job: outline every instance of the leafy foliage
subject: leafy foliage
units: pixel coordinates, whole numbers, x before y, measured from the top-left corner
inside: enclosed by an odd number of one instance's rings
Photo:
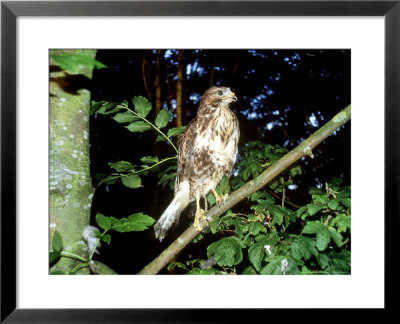
[[[132,98],[133,110],[127,101],[112,103],[103,101],[92,103],[91,114],[115,115],[112,118],[117,122],[121,124],[125,124],[125,128],[132,132],[142,133],[153,129],[159,133],[156,142],[167,141],[170,143],[177,153],[177,149],[172,142],[171,138],[178,136],[184,131],[186,127],[171,127],[166,134],[160,130],[167,126],[172,117],[171,113],[167,109],[162,109],[157,115],[153,124],[147,118],[151,110],[151,103],[145,98],[141,96]],[[173,188],[176,172],[176,165],[171,165],[161,172],[159,166],[165,162],[176,161],[176,156],[169,157],[161,160],[156,156],[146,156],[141,158],[142,165],[134,165],[127,161],[110,162],[109,166],[116,171],[109,174],[96,174],[97,186],[105,184],[114,184],[118,179],[127,187],[134,189],[142,187],[141,176],[146,175],[150,172],[157,172],[159,175],[159,183],[164,187],[168,185]]]
[[[98,69],[106,68],[107,66],[90,56],[83,54],[65,54],[63,55],[51,55],[51,56],[60,68],[66,71],[75,72],[79,72],[81,66],[88,67],[92,67]]]
[[[231,210],[209,224],[210,230],[216,239],[207,247],[206,255],[208,260],[198,259],[172,263],[168,267],[168,271],[183,271],[190,274],[350,274],[350,248],[351,208],[350,187],[341,186],[341,179],[333,178],[322,188],[313,188],[309,190],[310,199],[306,205],[300,206],[291,200],[286,193],[291,186],[295,186],[294,179],[303,175],[303,170],[298,164],[283,173],[264,189],[254,193],[248,197],[246,208],[242,208],[236,212]],[[136,97],[131,100],[134,108],[130,108],[128,102],[114,103],[101,102],[92,104],[92,113],[114,115],[113,119],[127,128],[130,132],[144,132],[152,129],[158,133],[157,141],[168,141],[176,151],[171,139],[184,131],[184,127],[171,128],[166,132],[160,130],[168,126],[172,114],[163,108],[152,123],[147,118],[152,107],[144,97]],[[233,179],[224,177],[216,188],[217,193],[223,196],[239,188],[249,181],[256,178],[267,168],[286,154],[288,150],[278,145],[265,144],[259,141],[250,141],[242,148]],[[160,159],[158,156],[145,156],[140,159],[141,165],[135,165],[127,161],[110,162],[109,166],[115,171],[108,175],[98,175],[98,185],[115,183],[119,178],[125,186],[135,189],[141,187],[141,177],[152,172],[158,173],[159,185],[173,189],[176,172],[176,156]],[[118,219],[97,214],[96,221],[104,231],[99,238],[108,244],[111,239],[106,232],[111,229],[122,232],[147,229],[155,221],[143,214],[135,214],[126,218]],[[216,203],[214,195],[210,193],[207,197],[208,204],[212,206]],[[161,170],[159,165],[170,161],[175,163]],[[204,236],[200,236],[193,241],[196,245]]]
[[[289,180],[285,181],[285,175],[270,184],[268,188],[254,193],[248,197],[251,212],[246,213],[229,211],[218,219],[210,223],[210,231],[217,237],[224,236],[207,246],[207,260],[214,258],[214,266],[207,268],[222,273],[265,274],[350,274],[350,246],[351,210],[350,187],[341,185],[341,179],[333,178],[326,184],[325,188],[313,188],[309,189],[310,202],[304,206],[286,205],[284,192],[293,182],[292,178],[302,174],[300,166],[294,166],[286,175]],[[231,189],[228,178],[222,180],[217,189],[222,194],[229,193],[232,189],[236,189],[249,180],[257,177],[264,168],[278,160],[287,151],[277,146],[268,145],[260,142],[251,142],[243,150],[238,166],[238,174],[232,181]],[[198,267],[190,269],[186,268],[188,274],[195,272],[200,274],[205,270],[201,266],[206,260],[201,260]],[[209,195],[209,204],[214,202]],[[169,268],[174,268],[177,264],[171,264]]]

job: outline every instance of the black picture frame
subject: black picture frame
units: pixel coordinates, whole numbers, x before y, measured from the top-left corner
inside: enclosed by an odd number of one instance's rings
[[[390,1],[273,1],[269,0],[253,1],[182,1],[124,1],[120,2],[104,1],[100,2],[76,1],[67,2],[53,1],[1,1],[1,8],[1,239],[0,243],[1,267],[1,322],[8,323],[92,323],[165,322],[187,323],[202,322],[233,322],[241,318],[242,310],[217,309],[212,312],[200,310],[132,309],[16,309],[16,276],[16,152],[16,19],[20,16],[382,16],[385,20],[385,183],[385,310],[396,308],[395,291],[399,281],[393,266],[388,263],[391,256],[398,256],[398,244],[393,243],[394,238],[398,238],[400,232],[399,205],[399,162],[400,148],[399,144],[400,78],[400,0]],[[251,318],[266,317],[266,310],[252,310]]]

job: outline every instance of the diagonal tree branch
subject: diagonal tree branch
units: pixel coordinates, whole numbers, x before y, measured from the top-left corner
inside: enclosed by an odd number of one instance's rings
[[[220,204],[213,207],[205,214],[209,222],[214,220],[239,202],[266,185],[270,182],[282,172],[297,161],[302,157],[307,155],[313,158],[312,150],[336,130],[350,120],[351,114],[351,105],[350,105],[336,115],[327,123],[312,135],[263,172],[256,178],[250,181],[234,192],[230,194],[228,198]],[[165,266],[188,244],[200,233],[191,225],[187,230],[180,235],[175,241],[150,263],[137,274],[156,274]],[[203,219],[201,224],[203,228],[207,226],[206,222]]]

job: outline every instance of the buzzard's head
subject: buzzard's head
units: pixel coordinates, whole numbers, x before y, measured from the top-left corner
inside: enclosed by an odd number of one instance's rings
[[[232,102],[237,100],[237,98],[233,92],[227,87],[210,87],[204,94],[202,99],[202,103],[206,105],[210,105],[214,106],[221,103],[226,104],[228,104]]]

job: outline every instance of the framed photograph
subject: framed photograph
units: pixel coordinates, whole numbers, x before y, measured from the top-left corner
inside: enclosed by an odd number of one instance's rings
[[[397,252],[392,241],[398,234],[398,140],[400,4],[396,1],[215,1],[35,2],[3,1],[1,7],[2,24],[1,69],[1,170],[1,320],[8,323],[38,321],[63,322],[198,321],[233,321],[240,310],[251,309],[261,317],[266,309],[299,308],[361,308],[392,309],[392,282],[397,282],[389,263]]]

